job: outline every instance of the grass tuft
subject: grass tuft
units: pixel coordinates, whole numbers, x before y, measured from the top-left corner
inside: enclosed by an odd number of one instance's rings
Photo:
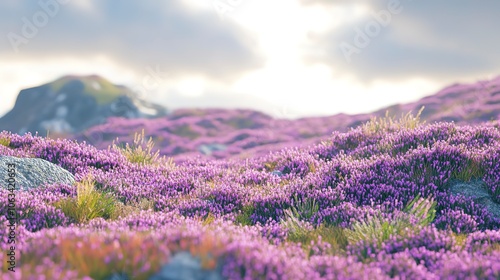
[[[373,117],[366,123],[362,127],[364,133],[369,135],[384,132],[402,129],[405,128],[409,129],[413,129],[425,123],[425,121],[422,122],[420,119],[421,114],[425,107],[423,106],[414,117],[410,110],[406,115],[402,115],[400,119],[397,119],[394,117],[389,116],[389,112],[386,111],[385,117],[379,118]]]
[[[147,198],[142,198],[140,201],[136,202],[137,201],[132,201],[126,204],[122,202],[117,200],[115,204],[115,208],[110,217],[111,220],[116,220],[120,218],[126,217],[130,215],[135,213],[139,213],[141,211],[154,210],[154,201],[146,199]]]
[[[95,189],[95,183],[92,179],[88,177],[81,182],[77,182],[77,194],[76,198],[70,198],[64,199],[55,203],[56,207],[61,209],[65,215],[79,223],[85,223],[95,218],[101,217],[107,219],[112,218],[116,216],[115,212],[117,203],[117,200],[110,194],[100,192]]]
[[[313,244],[317,244],[321,241],[330,244],[330,247],[326,253],[334,255],[341,255],[345,253],[346,248],[348,244],[348,240],[344,232],[344,228],[333,226],[327,226],[321,225],[311,230],[296,232],[289,233],[287,239],[288,241],[293,242],[300,243],[305,252],[310,256],[314,254],[312,248]]]
[[[324,227],[314,229],[311,224],[308,223],[312,216],[318,212],[319,206],[314,199],[306,199],[304,202],[298,199],[297,195],[295,195],[292,207],[284,210],[285,218],[280,221],[288,230],[288,240],[294,242],[299,242],[307,247],[310,245],[311,241],[317,241],[321,231],[325,235],[325,231]]]
[[[306,220],[310,220],[311,217],[319,211],[319,206],[316,202],[315,199],[307,199],[304,201],[300,201],[297,196],[296,194],[294,197],[294,201],[292,207],[289,209],[293,217],[297,217],[299,219]]]
[[[292,208],[284,210],[285,216],[286,218],[281,220],[281,222],[288,230],[288,234],[287,239],[288,241],[301,243],[303,249],[307,252],[310,257],[313,253],[312,246],[320,241],[330,244],[329,254],[344,253],[348,244],[348,240],[343,228],[335,226],[326,226],[322,224],[315,228],[310,223],[299,220],[301,217],[297,209]],[[313,201],[312,203],[308,203],[308,205],[316,205]],[[310,206],[306,207],[311,210]]]
[[[401,233],[403,229],[407,227],[407,224],[402,221],[385,221],[382,217],[376,216],[366,221],[360,221],[356,222],[352,225],[352,229],[345,229],[345,233],[349,243],[351,244],[355,244],[361,241],[369,241],[376,240],[379,246],[385,241],[389,239],[392,234]]]
[[[209,212],[207,216],[206,217],[202,219],[202,224],[205,226],[211,225],[215,220],[216,218],[214,214],[213,216],[213,214]]]
[[[151,164],[155,165],[164,164],[168,166],[174,166],[173,158],[160,157],[160,151],[152,152],[155,144],[151,136],[147,142],[145,139],[144,128],[141,133],[135,133],[134,138],[133,145],[129,145],[128,142],[125,147],[120,147],[116,145],[114,140],[112,145],[113,149],[120,151],[129,161],[133,163],[144,164]]]
[[[9,138],[5,137],[1,137],[0,140],[0,145],[2,145],[6,147],[9,147],[10,146],[10,142],[11,142]]]
[[[250,226],[254,223],[252,223],[251,216],[255,210],[254,206],[252,205],[244,205],[242,209],[235,219],[236,224],[239,224],[243,226]]]
[[[485,169],[481,166],[481,164],[480,160],[476,159],[468,159],[466,165],[459,171],[453,171],[452,176],[452,178],[460,180],[466,182],[468,182],[474,179],[479,179],[483,177],[485,173]]]
[[[287,240],[293,242],[301,242],[303,249],[311,255],[312,253],[311,247],[313,243],[318,243],[320,239],[323,242],[329,243],[331,246],[330,250],[332,254],[344,252],[347,245],[348,241],[343,228],[330,225],[326,226],[322,224],[314,228],[312,225],[307,222],[302,221],[301,219],[305,219],[307,220],[318,211],[318,206],[314,200],[309,200],[306,202],[298,204],[297,198],[295,198],[296,204],[297,206],[284,210],[285,218],[280,221],[288,230],[288,235]]]
[[[346,229],[345,232],[348,240],[351,245],[363,241],[368,241],[376,240],[378,246],[379,246],[393,235],[405,235],[406,229],[415,230],[421,226],[427,226],[434,220],[436,212],[435,208],[437,203],[431,199],[424,199],[417,195],[404,209],[406,215],[402,215],[392,220],[388,221],[379,216],[373,217],[367,221],[360,221],[356,222],[352,225],[352,229]],[[412,217],[417,219],[416,223],[412,223],[410,219]]]
[[[290,209],[285,209],[284,212],[286,218],[281,220],[282,225],[284,225],[288,230],[288,234],[289,240],[296,242],[300,241],[300,240],[309,236],[312,227],[309,223],[301,221],[299,217],[295,211],[295,213]]]
[[[458,246],[462,249],[463,249],[466,243],[467,239],[467,234],[462,233],[458,233],[452,232],[451,235],[454,238],[457,245]]]
[[[437,204],[432,198],[428,199],[421,198],[418,194],[414,199],[410,201],[406,207],[404,208],[404,212],[408,213],[408,214],[412,215],[418,219],[418,224],[422,226],[426,226],[430,224],[435,218],[436,214],[436,206]]]

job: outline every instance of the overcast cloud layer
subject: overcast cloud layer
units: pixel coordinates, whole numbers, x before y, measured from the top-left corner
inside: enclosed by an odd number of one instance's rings
[[[26,44],[18,44],[19,53],[15,53],[11,43],[9,36],[2,36],[0,47],[0,56],[8,55],[14,59],[28,57],[34,60],[41,57],[54,57],[68,55],[84,58],[98,54],[104,54],[114,60],[118,61],[123,65],[142,69],[146,66],[160,65],[161,69],[171,75],[186,74],[202,74],[211,78],[225,80],[238,77],[241,73],[258,67],[262,62],[255,44],[255,39],[251,35],[235,25],[227,24],[219,20],[216,13],[202,13],[193,11],[182,5],[181,1],[131,0],[92,0],[41,0],[42,3],[57,3],[49,6],[50,10],[57,11],[44,27],[39,29],[39,33]],[[20,1],[8,0],[0,5],[0,24],[3,34],[13,33],[22,36],[25,23],[21,18],[26,18],[36,26],[36,13],[44,10],[38,1]]]
[[[173,108],[182,106],[237,107],[251,108],[272,114],[277,111],[296,112],[295,116],[369,112],[391,104],[409,102],[433,93],[451,83],[489,79],[500,75],[500,37],[497,30],[500,25],[500,1],[444,0],[310,0],[236,1],[220,0],[122,1],[100,0],[4,0],[0,4],[0,116],[12,106],[19,89],[44,83],[66,74],[99,74],[115,83],[128,85],[147,93],[145,97]],[[158,85],[144,91],[144,80],[151,78],[152,70]],[[290,113],[277,115],[281,117],[291,117]],[[220,8],[226,9],[222,18]]]
[[[347,24],[340,25],[323,34],[316,34],[310,48],[318,50],[309,56],[312,61],[329,63],[334,68],[353,73],[362,80],[403,78],[411,75],[435,79],[458,80],[500,72],[500,37],[497,30],[500,25],[500,1],[490,0],[481,1],[461,0],[436,1],[426,0],[358,0],[352,1],[318,0],[302,0],[307,5],[320,4],[329,8],[352,6],[352,10],[359,6],[365,6],[368,11],[365,15]],[[344,42],[355,48],[347,51],[341,47]],[[391,13],[391,6],[396,13]]]

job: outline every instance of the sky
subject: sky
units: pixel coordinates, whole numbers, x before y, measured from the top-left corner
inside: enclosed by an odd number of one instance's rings
[[[371,112],[389,105],[414,101],[436,92],[450,84],[492,79],[500,75],[500,36],[498,36],[500,1],[444,0],[218,0],[119,0],[1,0],[0,5],[0,117],[12,108],[20,90],[49,82],[65,75],[100,75],[114,83],[129,86],[142,98],[174,109],[185,107],[249,108],[283,118]]]

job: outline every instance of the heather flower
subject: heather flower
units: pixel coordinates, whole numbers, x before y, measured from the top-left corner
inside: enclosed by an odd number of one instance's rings
[[[494,126],[460,126],[450,123],[418,125],[415,118],[378,120],[369,125],[331,134],[326,120],[311,121],[305,128],[280,124],[285,132],[272,138],[256,128],[265,128],[270,119],[257,115],[252,122],[243,121],[251,113],[243,111],[230,115],[214,110],[196,112],[208,116],[202,121],[187,110],[159,120],[124,120],[116,118],[88,133],[103,133],[103,139],[112,139],[114,135],[130,141],[128,125],[147,128],[160,146],[156,154],[142,137],[142,163],[147,156],[175,155],[175,163],[158,161],[154,164],[133,163],[118,149],[100,150],[88,144],[67,140],[51,140],[28,134],[22,136],[5,132],[0,133],[0,139],[8,139],[8,146],[0,144],[0,155],[40,157],[69,170],[77,179],[78,185],[50,185],[16,193],[16,206],[19,217],[17,246],[23,258],[18,267],[24,277],[42,275],[48,279],[104,279],[113,275],[126,275],[131,278],[147,278],[158,273],[179,252],[189,252],[204,269],[218,270],[226,279],[414,279],[499,279],[499,221],[480,201],[451,193],[449,187],[454,181],[483,180],[494,201],[499,202],[500,131]],[[0,226],[0,243],[7,246],[9,221],[5,218],[7,191],[0,189]],[[228,147],[207,157],[199,155],[198,146],[219,142]],[[247,128],[223,137],[217,135],[236,126]],[[6,254],[1,254],[0,259],[5,269]],[[239,159],[243,150],[249,153]],[[295,140],[308,136],[310,140]]]
[[[487,230],[483,232],[475,232],[468,235],[464,245],[464,250],[471,252],[482,252],[486,253],[492,251],[500,251],[500,231],[496,230],[495,231],[491,230]]]
[[[62,225],[69,225],[69,218],[60,210],[55,207],[44,202],[44,197],[39,197],[27,192],[17,192],[15,200],[15,206],[14,210],[17,216],[18,223],[30,231],[37,231],[46,228],[50,228]],[[8,191],[0,188],[0,213],[7,218],[8,202]]]

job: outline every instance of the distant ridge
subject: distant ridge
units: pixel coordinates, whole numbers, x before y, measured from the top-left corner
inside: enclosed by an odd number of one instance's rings
[[[111,118],[107,123],[93,127],[76,137],[76,139],[88,141],[100,148],[107,148],[117,137],[123,142],[131,143],[133,133],[145,129],[146,136],[154,139],[162,154],[184,158],[200,155],[218,158],[247,156],[263,154],[286,147],[302,146],[317,143],[330,136],[333,131],[347,132],[349,128],[358,126],[368,121],[374,116],[383,117],[388,110],[390,116],[399,117],[411,111],[416,115],[423,105],[425,108],[421,115],[421,120],[430,123],[441,121],[452,121],[458,124],[475,124],[500,119],[500,77],[489,81],[483,81],[472,84],[456,84],[445,88],[434,95],[425,97],[413,103],[389,106],[372,113],[355,115],[339,114],[331,116],[302,118],[297,120],[275,119],[265,114],[250,110],[198,109],[188,109],[176,110],[166,117],[146,120],[139,119],[131,120],[120,118]]]
[[[433,95],[425,97],[415,102],[401,105],[394,105],[375,112],[375,114],[383,114],[387,109],[393,114],[398,115],[405,113],[411,110],[415,112],[424,105],[425,109],[422,114],[422,118],[428,122],[445,121],[452,121],[459,124],[475,124],[500,119],[500,76],[488,81],[481,81],[470,84],[456,84],[446,87]]]
[[[415,114],[425,105],[420,118],[428,123],[443,121],[452,121],[458,124],[475,124],[500,120],[500,77],[471,84],[455,84],[445,88],[435,94],[411,103],[393,105],[371,113],[354,115],[340,114],[324,117],[311,117],[294,120],[275,119],[268,115],[252,110],[232,109],[234,110],[189,108],[169,112],[163,107],[137,99],[134,94],[124,87],[114,85],[99,76],[66,76],[48,84],[21,91],[14,109],[0,120],[0,130],[7,130],[18,133],[39,131],[42,136],[48,129],[51,136],[59,136],[88,142],[103,150],[118,138],[122,144],[126,142],[132,143],[134,133],[144,129],[147,138],[152,137],[161,153],[169,156],[188,157],[199,155],[220,158],[262,154],[288,147],[308,145],[317,143],[335,131],[345,132],[368,121],[373,117],[383,117],[388,110],[389,115],[398,117],[411,111]]]

